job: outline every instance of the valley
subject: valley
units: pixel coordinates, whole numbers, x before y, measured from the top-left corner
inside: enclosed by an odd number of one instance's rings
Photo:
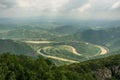
[[[81,57],[83,57],[89,59],[89,57],[93,57],[101,55],[104,55],[108,53],[108,49],[101,46],[95,45],[93,46],[99,49],[98,50],[95,54],[94,52],[94,55],[87,56],[83,56],[85,55],[76,51],[78,50],[72,46],[67,44],[68,45],[64,45],[68,42],[64,42],[60,43],[62,42],[52,41],[22,41],[24,42],[32,45],[36,45],[37,44],[38,45],[43,44],[41,45],[47,44],[48,44],[48,45],[42,48],[38,49],[36,52],[41,55],[48,58],[56,59],[62,61],[74,63],[78,63],[81,59]],[[64,54],[69,53],[65,56],[69,56],[70,55],[71,56],[71,52],[73,56],[72,58],[70,57],[67,57],[59,55],[60,54],[66,55]],[[49,44],[56,44],[57,43],[61,45],[54,46],[50,46]],[[86,42],[84,44],[88,45],[90,44]],[[78,57],[74,58],[75,54],[77,56]],[[77,43],[75,42],[70,42],[73,43]],[[66,53],[64,52],[67,51]],[[56,51],[57,49],[57,53]],[[77,59],[78,58],[80,59]]]
[[[37,53],[45,57],[55,59],[62,61],[74,63],[79,63],[79,61],[76,61],[67,59],[54,56],[46,55],[43,53],[39,51],[41,50],[37,50]]]
[[[119,31],[120,29],[118,25],[120,24],[116,24],[116,26],[118,27],[112,27],[108,26],[104,28],[103,27],[99,28],[97,27],[93,27],[96,25],[90,24],[92,25],[88,27],[87,25],[77,23],[75,27],[75,24],[70,24],[52,23],[28,23],[26,24],[3,24],[5,25],[1,24],[3,26],[0,26],[0,30],[2,30],[0,33],[0,39],[2,40],[1,44],[3,43],[4,46],[0,45],[1,47],[1,48],[0,52],[3,53],[8,52],[16,54],[16,53],[19,54],[28,55],[37,56],[41,54],[38,54],[38,50],[39,50],[43,51],[41,53],[45,55],[46,55],[47,58],[52,59],[54,59],[52,61],[56,63],[57,62],[59,61],[63,65],[68,63],[69,62],[70,64],[77,61],[81,62],[84,61],[108,56],[113,55],[113,52],[119,51],[120,47],[119,42],[120,38],[119,36],[120,32]],[[3,41],[7,41],[8,42],[8,46],[6,42]],[[23,50],[27,48],[29,50]],[[18,44],[16,45],[11,45],[13,44]],[[21,46],[21,44],[23,45],[24,43],[24,46]],[[8,27],[12,26],[11,27],[11,28]]]
[[[40,55],[47,58],[54,59],[60,61],[65,64],[69,62],[70,64],[73,63],[77,63],[88,60],[97,56],[104,55],[106,55],[108,53],[108,49],[101,46],[96,45],[85,42],[74,41],[70,42],[66,42],[62,41],[63,42],[53,41],[34,41],[36,40],[32,41],[33,40],[29,41],[22,41],[6,40],[0,40],[1,44],[3,44],[6,48],[5,49],[2,45],[0,46],[1,48],[1,53],[9,52],[11,53],[15,53],[13,54],[18,53],[24,55],[33,56]],[[17,44],[15,45],[8,45],[10,44]],[[23,45],[27,45],[25,47],[21,46]],[[26,50],[23,49],[28,49],[28,51]],[[25,50],[26,52],[26,53],[24,52]],[[16,46],[16,50],[15,48]],[[19,50],[21,49],[21,51]],[[19,48],[20,46],[20,49]],[[29,52],[30,51],[32,52]],[[29,54],[26,54],[27,53]]]

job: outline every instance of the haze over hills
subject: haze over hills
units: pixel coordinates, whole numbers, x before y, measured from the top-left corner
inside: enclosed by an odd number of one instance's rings
[[[22,22],[22,21],[18,23],[14,22],[14,20],[10,20],[10,23],[4,24],[6,23],[1,23],[0,30],[0,38],[4,40],[5,39],[11,39],[16,42],[22,42],[22,44],[27,44],[29,45],[25,47],[29,47],[32,48],[31,50],[35,51],[35,56],[38,55],[37,50],[39,49],[43,49],[43,53],[50,56],[58,57],[66,59],[82,61],[90,59],[97,58],[101,57],[100,52],[102,52],[101,48],[102,47],[106,50],[108,54],[106,54],[106,56],[114,54],[111,52],[119,51],[120,47],[119,42],[120,38],[119,33],[120,35],[119,29],[120,29],[119,25],[119,21],[95,21],[95,24],[94,21],[87,21],[71,22],[73,23],[67,22],[63,22],[65,23],[59,21],[53,22],[42,22],[36,21],[32,22],[26,21]],[[76,55],[74,55],[72,51],[72,54],[69,49],[62,49],[63,46],[66,46],[70,46],[76,49],[76,51],[83,55],[80,56]],[[52,48],[44,51],[44,48],[51,46]],[[12,48],[18,47],[18,45],[14,46],[12,46],[11,49],[12,51]],[[67,62],[62,61],[62,63],[66,64]],[[31,41],[30,43],[26,43],[26,41]],[[43,42],[46,41],[51,42],[49,43],[45,43],[47,42]],[[26,53],[30,53],[29,50]],[[37,42],[38,41],[40,41],[40,42],[41,43]],[[3,45],[7,45],[5,44],[3,43]],[[101,46],[101,47],[97,47],[97,46]],[[24,53],[20,53],[23,54],[25,54]],[[23,48],[25,49],[24,46]],[[12,54],[14,51],[13,49],[13,51]],[[57,60],[52,60],[55,61]],[[18,21],[20,21],[19,19]],[[12,21],[12,25],[11,23]],[[114,23],[114,27],[113,25]],[[41,41],[43,41],[42,43]],[[19,53],[18,51],[17,53]],[[6,22],[6,19],[5,20]],[[56,47],[58,48],[55,48]],[[9,50],[8,51],[9,53]]]

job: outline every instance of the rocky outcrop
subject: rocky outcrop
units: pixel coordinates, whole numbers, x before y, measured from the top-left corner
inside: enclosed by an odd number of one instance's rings
[[[93,73],[95,76],[96,80],[108,80],[114,78],[112,77],[116,77],[120,79],[120,65],[116,66],[114,66],[107,68],[109,67],[105,67],[102,69],[98,69],[98,70],[93,72]]]

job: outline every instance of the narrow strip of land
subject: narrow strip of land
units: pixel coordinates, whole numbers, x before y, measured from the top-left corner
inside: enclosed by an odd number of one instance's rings
[[[47,43],[52,43],[49,41],[22,41],[26,43],[38,44]]]
[[[52,56],[46,56],[49,58],[57,59],[58,60],[70,62],[75,63],[79,63],[79,61],[69,60],[71,59],[66,59],[58,57]]]

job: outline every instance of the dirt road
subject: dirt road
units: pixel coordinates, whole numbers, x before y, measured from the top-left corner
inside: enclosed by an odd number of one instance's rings
[[[37,49],[37,53],[45,57],[55,59],[68,62],[75,63],[79,63],[79,61],[78,61],[67,59],[54,56],[46,55],[40,52],[40,48],[38,51]]]
[[[108,49],[101,46],[95,45],[96,47],[100,48],[101,52],[100,50],[100,55],[104,55],[108,53]]]
[[[80,56],[81,54],[77,52],[77,50],[72,46],[65,45],[67,46],[65,47],[67,47],[71,50],[73,54]]]
[[[46,57],[55,59],[63,61],[74,62],[72,63],[77,62],[78,62],[78,61],[66,59],[54,56],[46,55],[41,53],[39,49],[37,52],[37,53],[41,54],[41,55]],[[104,55],[108,53],[109,49],[106,48],[98,45],[94,45],[100,49],[99,54],[97,54],[94,56],[100,55]],[[55,43],[57,42],[49,41],[22,41],[28,43],[36,44],[49,43]],[[73,53],[74,54],[80,56],[81,54],[77,52],[77,50],[72,46],[65,45],[67,46],[65,47],[68,47]],[[88,44],[90,43],[85,43]]]
[[[52,43],[49,41],[22,41],[26,43],[38,44],[47,43]]]

